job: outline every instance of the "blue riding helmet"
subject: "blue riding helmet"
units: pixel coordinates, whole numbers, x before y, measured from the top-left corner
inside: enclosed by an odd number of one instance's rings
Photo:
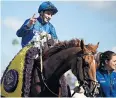
[[[41,13],[39,12],[44,11],[48,10],[53,12],[53,15],[57,13],[58,11],[56,7],[49,1],[45,2],[44,2],[39,6],[38,13]]]

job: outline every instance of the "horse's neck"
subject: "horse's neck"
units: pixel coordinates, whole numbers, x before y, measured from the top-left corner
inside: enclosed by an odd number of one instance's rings
[[[65,64],[68,62],[68,58],[72,56],[73,55],[75,55],[79,50],[80,52],[80,48],[74,47],[72,48],[71,48],[64,50],[61,51],[56,54],[53,55],[46,60],[45,59],[44,64],[45,76],[47,79],[52,76],[61,77],[62,75],[63,74],[71,68],[69,64]]]

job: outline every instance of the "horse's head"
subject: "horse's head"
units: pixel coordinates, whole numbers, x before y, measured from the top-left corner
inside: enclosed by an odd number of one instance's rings
[[[87,44],[89,45],[84,45],[84,41],[82,39],[80,43],[81,50],[78,54],[77,52],[77,65],[78,71],[77,73],[77,68],[75,72],[73,69],[74,75],[76,71],[76,74],[77,78],[80,82],[80,85],[83,86],[83,87],[85,91],[85,95],[88,96],[93,96],[93,93],[95,93],[96,87],[97,86],[96,83],[97,83],[96,80],[96,64],[95,60],[94,55],[95,54],[99,44],[98,42],[97,45]],[[78,76],[77,74],[78,72]]]

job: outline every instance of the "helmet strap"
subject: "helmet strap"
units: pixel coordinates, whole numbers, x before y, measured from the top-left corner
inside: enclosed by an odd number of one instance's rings
[[[40,14],[40,16],[42,20],[42,24],[45,24],[43,14],[44,16],[44,11],[41,11]]]
[[[43,13],[45,12],[41,11],[40,14],[40,16],[43,16]]]

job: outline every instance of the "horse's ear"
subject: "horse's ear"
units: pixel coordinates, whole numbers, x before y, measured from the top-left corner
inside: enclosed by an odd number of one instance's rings
[[[99,45],[99,41],[94,47],[95,52],[98,47]]]
[[[82,39],[80,43],[82,51],[84,48],[84,40]]]
[[[97,49],[99,45],[99,41],[96,46],[96,50]]]

